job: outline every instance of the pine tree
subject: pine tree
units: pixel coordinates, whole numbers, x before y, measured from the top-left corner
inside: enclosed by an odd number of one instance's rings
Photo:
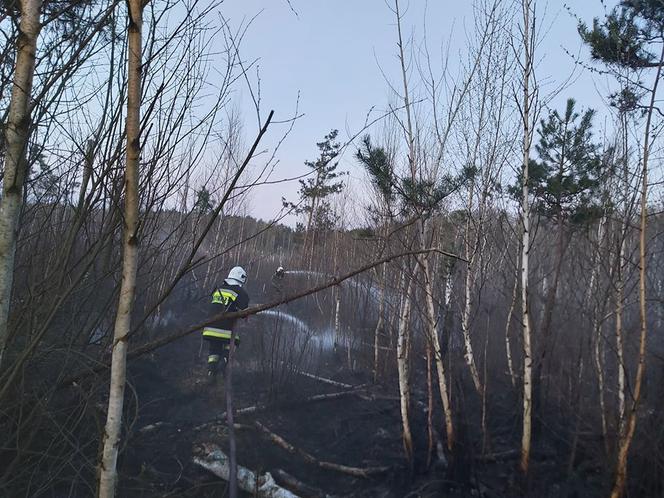
[[[195,210],[202,214],[206,214],[210,213],[213,209],[212,198],[210,191],[204,186],[202,186],[201,189],[196,191],[196,200],[194,204],[194,210]]]
[[[664,5],[661,0],[623,0],[611,10],[604,20],[595,18],[591,29],[583,22],[579,23],[578,30],[582,39],[589,47],[593,59],[616,68],[643,69],[660,67],[659,55],[652,52],[654,44],[664,40]]]
[[[618,498],[623,495],[627,477],[627,457],[635,429],[645,369],[647,329],[646,296],[646,243],[648,176],[648,165],[651,143],[652,118],[654,113],[658,86],[664,62],[664,3],[660,0],[621,0],[602,21],[595,17],[592,28],[581,22],[578,27],[580,36],[590,49],[592,58],[606,66],[623,84],[623,90],[617,100],[626,107],[622,111],[635,108],[643,109],[646,120],[643,132],[643,152],[641,160],[641,186],[639,240],[639,301],[640,323],[638,366],[631,390],[632,402],[628,412],[626,426],[619,436],[619,447],[614,485],[611,494],[612,498]],[[657,69],[651,88],[639,95],[633,90],[646,88],[641,79],[641,73],[648,69]],[[646,94],[650,97],[647,105],[641,105],[638,100]]]
[[[314,161],[305,161],[305,165],[313,171],[311,177],[301,180],[299,192],[300,201],[296,204],[283,199],[284,206],[290,208],[298,215],[305,214],[307,219],[303,252],[311,245],[311,256],[309,265],[311,265],[316,232],[330,230],[336,224],[336,218],[328,197],[342,191],[344,183],[338,179],[343,173],[337,171],[338,163],[335,159],[339,156],[342,147],[336,140],[339,131],[335,129],[325,136],[322,142],[317,143],[320,156]]]
[[[343,174],[337,171],[338,161],[334,161],[340,153],[341,146],[336,140],[339,130],[333,130],[323,138],[322,142],[317,143],[320,155],[315,161],[305,161],[305,165],[312,170],[312,177],[300,181],[299,197],[301,202],[297,205],[288,202],[288,206],[293,207],[297,214],[307,214],[307,220],[306,229],[308,233],[312,229],[323,228],[316,225],[316,221],[328,220],[332,217],[331,207],[327,199],[331,194],[339,193],[345,184],[337,179]]]
[[[529,189],[534,199],[533,208],[554,223],[556,236],[554,272],[552,281],[547,290],[541,324],[539,329],[541,341],[533,379],[535,410],[542,407],[541,379],[544,361],[551,343],[550,337],[553,314],[567,243],[566,231],[569,225],[588,221],[600,212],[600,176],[602,172],[602,163],[597,146],[592,140],[592,121],[595,111],[587,110],[581,115],[576,110],[576,101],[568,98],[563,115],[556,110],[552,111],[547,118],[540,121],[539,141],[535,146],[539,160],[531,160],[529,166]]]
[[[540,140],[535,147],[540,161],[532,161],[530,169],[530,187],[535,200],[535,209],[548,218],[552,219],[559,227],[566,222],[579,222],[587,220],[597,210],[602,164],[597,145],[592,142],[592,120],[596,111],[590,109],[584,112],[582,117],[575,109],[576,101],[568,98],[564,114],[560,115],[555,109],[546,120],[541,121],[539,130]]]

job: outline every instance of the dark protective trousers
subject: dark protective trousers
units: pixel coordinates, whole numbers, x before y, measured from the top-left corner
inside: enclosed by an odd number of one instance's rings
[[[219,371],[224,372],[227,364],[230,350],[230,340],[219,338],[205,338],[209,344],[208,365],[208,375],[216,375]],[[238,338],[236,338],[235,344],[237,348],[240,342]]]

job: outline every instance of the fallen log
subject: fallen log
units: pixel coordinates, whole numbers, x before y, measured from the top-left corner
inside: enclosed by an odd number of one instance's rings
[[[325,493],[319,489],[303,483],[293,476],[281,469],[274,469],[272,473],[275,480],[280,485],[298,493],[302,498],[332,498],[332,496]]]
[[[238,487],[244,491],[254,496],[261,498],[302,498],[277,484],[272,476],[269,472],[261,475],[254,472],[242,466],[238,465],[237,470],[237,479]],[[228,481],[230,474],[230,462],[228,456],[221,451],[221,449],[214,445],[204,445],[198,456],[194,456],[193,462],[212,473],[223,480]]]
[[[357,388],[359,386],[355,386],[330,379],[318,376],[304,371],[296,370],[295,372],[300,375],[324,383],[335,386],[344,388],[349,389]]]
[[[366,389],[367,385],[360,385],[352,390],[340,392],[324,394],[314,395],[307,398],[302,402],[314,402],[332,399],[334,399],[351,394],[356,394],[362,390]]]
[[[294,446],[278,435],[274,433],[258,421],[254,421],[255,427],[266,437],[271,441],[292,454],[297,454],[309,463],[325,469],[332,470],[357,477],[361,477],[365,478],[374,475],[384,473],[390,470],[390,467],[368,467],[362,468],[343,465],[325,461],[318,460],[312,455],[301,449]]]

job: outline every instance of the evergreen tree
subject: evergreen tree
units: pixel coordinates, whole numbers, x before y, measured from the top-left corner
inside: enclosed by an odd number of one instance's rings
[[[202,186],[201,189],[196,191],[196,200],[194,206],[194,210],[196,210],[202,214],[206,214],[212,211],[213,207],[211,194],[208,189],[204,186]]]
[[[535,208],[546,217],[552,219],[559,225],[569,221],[576,222],[586,220],[600,209],[598,197],[602,164],[597,145],[592,141],[592,121],[595,111],[590,108],[581,115],[576,110],[576,101],[568,98],[563,116],[556,110],[552,111],[546,120],[540,122],[539,141],[535,146],[540,161],[531,161],[529,178],[531,191],[535,199]]]
[[[554,109],[547,118],[540,121],[539,140],[535,147],[539,159],[530,159],[528,169],[528,189],[533,199],[533,208],[553,223],[555,237],[551,253],[553,257],[553,273],[547,289],[539,330],[540,341],[533,374],[533,401],[535,410],[542,410],[542,376],[545,358],[552,344],[551,337],[553,313],[568,240],[567,231],[568,225],[590,221],[601,212],[601,190],[600,179],[603,163],[596,144],[592,141],[592,120],[595,112],[589,109],[582,114],[576,111],[576,101],[568,98],[563,115]],[[522,195],[522,177],[509,189],[517,198]]]
[[[370,135],[365,135],[362,140],[362,145],[356,152],[355,157],[365,169],[369,176],[370,181],[376,191],[379,202],[383,206],[375,210],[375,215],[379,215],[384,214],[391,215],[391,206],[395,197],[395,177],[394,166],[387,152],[384,147],[373,145]],[[385,211],[381,214],[379,211]]]
[[[652,50],[655,43],[664,41],[664,3],[660,0],[621,0],[617,6],[612,9],[602,22],[596,17],[591,28],[582,22],[579,23],[578,30],[582,39],[589,47],[593,59],[618,68],[641,69],[659,67],[659,54],[654,54]]]
[[[369,135],[365,135],[362,140],[362,147],[356,151],[355,158],[364,166],[370,177],[371,182],[384,201],[388,204],[394,197],[394,184],[395,178],[393,165],[386,151],[383,147],[373,145]]]
[[[639,342],[637,368],[630,390],[632,401],[625,415],[624,428],[620,431],[615,476],[611,497],[618,498],[624,494],[627,477],[627,460],[637,421],[637,410],[639,405],[644,376],[646,359],[647,319],[646,271],[647,238],[648,164],[652,137],[653,117],[657,102],[656,95],[664,61],[664,3],[660,0],[621,0],[602,21],[594,19],[592,29],[580,22],[578,28],[581,38],[590,47],[592,59],[604,64],[623,84],[623,89],[617,97],[613,97],[614,104],[623,113],[638,109],[644,110],[645,122],[643,133],[643,153],[641,157],[641,187],[639,235]],[[651,89],[640,80],[641,73],[651,67],[657,70]],[[644,106],[638,102],[646,94],[650,101]],[[619,396],[624,396],[624,390]]]
[[[337,172],[338,161],[334,161],[340,153],[341,146],[336,140],[339,130],[333,130],[323,138],[322,142],[317,143],[320,155],[315,161],[305,161],[305,165],[313,171],[311,177],[300,181],[299,193],[300,201],[297,205],[284,200],[284,205],[293,209],[296,214],[305,214],[307,218],[306,231],[331,229],[336,220],[331,206],[327,198],[331,195],[341,192],[345,184],[338,179],[343,173]]]

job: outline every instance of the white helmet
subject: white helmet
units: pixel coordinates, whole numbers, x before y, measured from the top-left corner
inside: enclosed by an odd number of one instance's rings
[[[247,280],[247,275],[244,269],[240,266],[236,266],[231,269],[226,280],[230,283],[242,286]]]

